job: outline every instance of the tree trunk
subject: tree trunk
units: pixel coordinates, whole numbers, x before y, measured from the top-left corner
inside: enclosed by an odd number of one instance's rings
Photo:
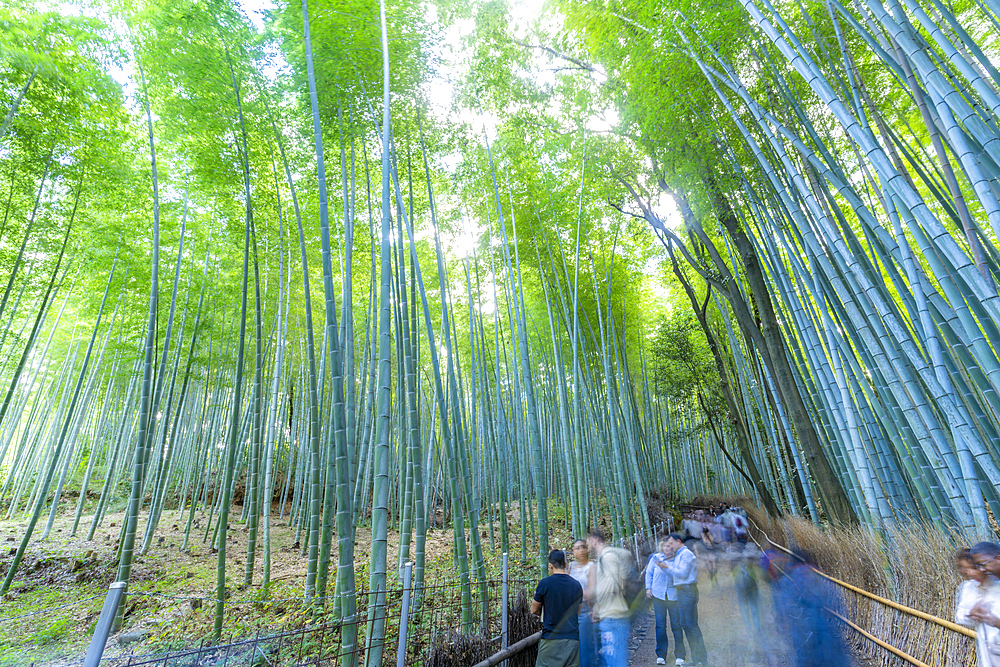
[[[724,361],[719,350],[718,343],[708,323],[705,308],[699,304],[696,294],[681,270],[672,248],[668,248],[674,273],[681,283],[690,301],[697,319],[707,339],[719,376],[721,389],[731,415],[736,437],[737,448],[746,468],[747,473],[767,512],[774,517],[780,516],[780,512],[775,501],[767,487],[752,455],[745,423],[741,412],[732,391]]]
[[[753,243],[740,225],[734,211],[711,174],[705,177],[705,184],[717,217],[732,238],[742,262],[751,294],[756,296],[755,302],[759,319],[759,328],[768,352],[762,356],[771,370],[777,389],[790,417],[824,502],[828,517],[835,522],[846,524],[857,523],[858,519],[841,484],[823,451],[817,434],[794,377],[763,273]]]

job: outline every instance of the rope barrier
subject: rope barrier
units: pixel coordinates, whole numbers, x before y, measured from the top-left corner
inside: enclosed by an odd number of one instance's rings
[[[0,622],[4,622],[42,614],[47,614],[53,611],[66,608],[80,604],[87,601],[99,598],[104,598],[103,594],[85,598],[69,603],[19,615],[0,618]]]
[[[976,631],[948,620],[914,609],[879,596],[837,579],[816,569],[818,574],[839,585],[897,610],[937,624],[945,628],[975,639]]]

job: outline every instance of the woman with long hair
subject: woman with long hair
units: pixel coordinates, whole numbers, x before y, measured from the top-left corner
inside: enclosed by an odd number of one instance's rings
[[[580,608],[578,621],[580,640],[580,667],[597,667],[598,661],[596,625],[592,617],[592,611],[585,597]],[[584,591],[588,587],[590,571],[594,564],[590,560],[590,552],[586,541],[582,539],[576,539],[572,545],[572,553],[574,560],[569,563],[568,574],[581,584]]]

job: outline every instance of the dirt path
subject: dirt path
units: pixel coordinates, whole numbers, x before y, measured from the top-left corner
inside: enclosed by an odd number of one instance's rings
[[[703,633],[709,665],[713,667],[782,667],[794,664],[794,657],[785,639],[776,632],[771,596],[767,584],[760,583],[760,604],[761,634],[749,630],[741,617],[731,575],[727,566],[721,564],[716,580],[712,582],[704,567],[699,567],[699,624]],[[656,643],[653,613],[651,607],[644,617],[637,621],[633,630],[630,658],[630,665],[654,665],[656,660],[655,647]],[[674,665],[674,643],[668,627],[669,646],[667,660],[668,665]]]

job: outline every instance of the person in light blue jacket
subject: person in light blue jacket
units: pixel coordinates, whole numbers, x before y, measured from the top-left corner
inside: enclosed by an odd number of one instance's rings
[[[671,533],[668,537],[667,546],[673,557],[670,561],[656,565],[671,575],[673,585],[677,592],[677,603],[679,626],[684,631],[695,665],[704,665],[708,660],[701,630],[699,626],[697,609],[699,597],[697,585],[698,567],[697,559],[694,553],[686,547],[679,533]]]
[[[659,541],[658,550],[650,556],[645,572],[645,581],[646,597],[652,599],[654,608],[657,664],[665,664],[669,646],[666,625],[669,616],[671,634],[674,638],[675,665],[683,665],[686,658],[683,630],[680,625],[677,604],[677,594],[669,571],[659,564],[668,565],[674,557],[668,546],[668,538],[664,537]]]

